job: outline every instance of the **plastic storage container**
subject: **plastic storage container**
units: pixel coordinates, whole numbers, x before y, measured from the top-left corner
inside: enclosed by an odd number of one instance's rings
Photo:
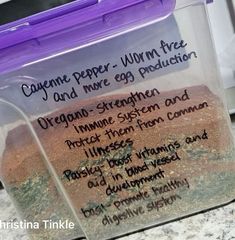
[[[103,0],[98,2],[94,1],[80,1],[3,26],[0,30],[0,97],[0,115],[2,139],[1,166],[1,178],[9,194],[13,199],[22,218],[29,222],[40,222],[40,229],[29,229],[32,239],[71,239],[83,235],[81,228],[88,240],[108,239],[175,219],[232,201],[235,194],[235,159],[234,144],[227,111],[225,105],[206,13],[205,1],[143,0]],[[45,220],[54,223],[67,220],[66,229],[55,230],[50,226],[46,229]]]

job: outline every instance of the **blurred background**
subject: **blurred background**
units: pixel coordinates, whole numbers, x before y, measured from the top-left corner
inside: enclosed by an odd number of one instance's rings
[[[212,30],[213,36],[215,41],[215,45],[219,63],[227,100],[229,110],[231,115],[235,115],[235,0],[214,0],[214,4],[209,4],[208,9]]]

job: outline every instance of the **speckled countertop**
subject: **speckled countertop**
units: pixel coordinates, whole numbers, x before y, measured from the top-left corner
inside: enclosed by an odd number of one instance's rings
[[[121,238],[119,240],[231,240],[235,239],[235,202],[223,207],[222,207],[186,218],[182,220],[174,222],[157,227]],[[15,209],[10,200],[8,196],[3,189],[0,193],[0,213],[1,221],[9,221],[15,219],[17,215]],[[24,230],[4,230],[0,229],[0,240],[29,240]],[[235,127],[234,129],[234,135],[235,133]]]
[[[224,207],[201,214],[168,224],[158,227],[154,228],[119,239],[122,240],[230,240],[235,239],[235,202]],[[1,213],[1,221],[8,221],[13,220],[16,216],[16,212],[7,195],[5,191],[0,191]],[[22,230],[0,230],[0,240],[28,240],[26,233]]]

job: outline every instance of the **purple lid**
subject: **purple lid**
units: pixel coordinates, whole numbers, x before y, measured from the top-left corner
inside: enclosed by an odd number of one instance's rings
[[[36,31],[37,30],[33,27],[39,24],[48,21],[54,18],[54,19],[61,16],[84,8],[97,3],[99,1],[97,0],[78,0],[80,1],[75,1],[71,3],[66,4],[62,6],[51,9],[19,20],[0,26],[0,49],[6,48],[6,47],[10,46],[15,45],[29,39],[34,36],[34,31]],[[50,33],[52,29],[47,29],[49,30],[43,33]]]
[[[88,43],[123,32],[129,29],[137,27],[150,22],[164,19],[174,11],[176,0],[79,0],[26,18],[4,25],[0,27],[0,72],[6,72],[20,67],[33,61],[39,60]]]

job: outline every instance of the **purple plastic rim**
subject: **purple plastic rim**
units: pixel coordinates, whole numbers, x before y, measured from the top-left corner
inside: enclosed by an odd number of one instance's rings
[[[77,5],[63,6],[57,9],[53,9],[48,12],[41,13],[6,25],[1,28],[0,37],[0,73],[3,73],[15,70],[27,64],[44,59],[74,48],[103,39],[152,21],[159,21],[171,15],[175,8],[175,0],[101,0],[98,4],[94,0],[90,0],[85,2],[81,9],[81,2],[77,2]]]
[[[125,31],[132,28],[150,21],[159,21],[167,17],[173,13],[176,4],[176,0],[79,0],[23,19],[4,25],[0,27],[0,73],[8,72],[19,68],[30,63],[67,50],[76,47],[101,39],[105,37],[114,35],[119,32]],[[71,32],[71,36],[67,37],[62,33],[66,30]],[[212,0],[207,0],[207,2],[212,2]],[[205,0],[200,2],[206,2]]]
[[[94,20],[103,16],[110,13],[133,6],[140,3],[146,2],[146,0],[103,0],[99,2],[96,0],[83,0],[81,1],[76,1],[72,4],[67,4],[63,6],[44,12],[34,15],[0,27],[0,49],[6,48],[29,40],[39,38],[77,25]],[[169,13],[174,10],[175,0],[159,0],[162,4],[162,8],[159,8],[158,12],[162,11],[165,16],[164,10],[168,12]],[[156,16],[162,14],[156,13]]]
[[[73,17],[73,13],[78,13],[81,9],[81,14],[84,13],[84,8],[89,17],[82,20],[82,16],[79,16],[79,20],[76,15],[77,23],[78,24],[85,21],[89,21],[92,17],[94,20],[99,13],[103,11],[103,14],[107,14],[107,9],[111,12],[119,9],[128,7],[145,1],[143,0],[105,0],[100,1],[98,0],[80,0],[46,11],[42,12],[23,19],[0,26],[0,49],[1,49],[35,38],[55,32],[64,28],[66,24],[59,20],[63,17],[65,22],[69,20],[66,18],[66,14]],[[34,27],[43,23],[48,23],[53,20],[55,24],[57,19],[60,23],[62,22],[60,29],[55,28],[54,30],[50,28],[44,28],[44,30],[37,34],[37,29]],[[175,6],[175,0],[160,0],[163,6],[165,4]],[[212,3],[214,0],[206,0],[206,3]],[[95,11],[90,11],[95,8]],[[175,9],[171,9],[172,12]],[[110,5],[112,7],[110,10]],[[92,15],[89,14],[92,13]]]

